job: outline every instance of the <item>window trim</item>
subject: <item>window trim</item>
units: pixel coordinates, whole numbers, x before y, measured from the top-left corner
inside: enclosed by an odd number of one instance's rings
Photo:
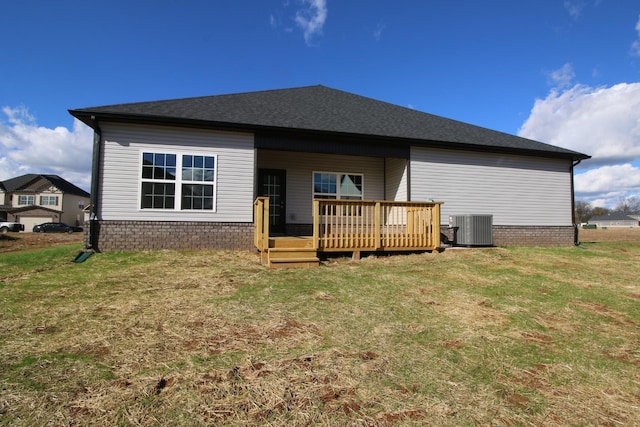
[[[59,198],[59,196],[55,195],[40,195],[39,198],[39,205],[42,206],[58,206]],[[49,201],[53,198],[55,203],[43,203],[43,199],[47,199],[47,201]]]
[[[323,171],[312,171],[312,199],[315,199],[317,194],[321,194],[326,195],[332,193],[317,193],[315,190],[315,174],[330,174],[336,176],[336,198],[331,200],[365,200],[365,189],[364,174],[362,173],[343,172]],[[361,177],[361,194],[360,199],[344,199],[340,193],[340,177],[344,175],[350,175],[357,176]],[[349,195],[345,195],[345,197],[353,197],[355,196]]]
[[[35,195],[18,195],[18,206],[34,206],[35,204]],[[21,198],[25,198],[26,199],[26,203],[20,203]],[[29,203],[29,199],[31,199],[31,203]]]
[[[217,212],[218,169],[218,154],[196,151],[183,151],[155,149],[150,147],[150,148],[141,149],[139,153],[138,166],[137,209],[140,212],[161,212],[186,213],[200,215],[204,215]],[[176,176],[174,180],[146,178],[142,178],[143,162],[144,153],[171,155],[176,155]],[[173,209],[155,208],[142,208],[142,189],[143,183],[153,183],[171,183],[175,185],[174,201],[174,205]],[[196,156],[211,157],[214,159],[213,175],[213,181],[200,181],[182,180],[183,156]],[[209,185],[213,187],[213,192],[212,209],[182,209],[182,185]]]
[[[318,194],[331,194],[329,193],[317,193],[315,190],[315,174],[319,173],[322,174],[330,174],[336,176],[336,198],[326,197],[319,197],[320,199],[331,200],[365,200],[364,174],[362,173],[334,172],[328,171],[312,171],[312,200],[316,199]],[[360,176],[361,180],[361,194],[360,199],[356,199],[351,196],[347,195],[344,197],[351,197],[347,199],[342,198],[340,192],[340,178],[344,175]],[[335,207],[328,209],[330,206],[325,206],[321,213],[322,215],[339,216],[346,215],[346,206],[341,209],[336,209]],[[361,208],[357,207],[356,215],[361,215]]]

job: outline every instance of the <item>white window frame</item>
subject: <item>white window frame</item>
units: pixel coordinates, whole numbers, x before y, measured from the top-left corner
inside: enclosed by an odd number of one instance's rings
[[[18,205],[21,206],[31,206],[35,205],[35,195],[18,195]],[[22,200],[26,201],[23,203],[20,201]]]
[[[364,178],[364,174],[360,173],[341,172],[323,171],[312,171],[312,195],[314,199],[317,198],[344,200],[345,198],[349,200],[361,200],[365,200],[364,196],[365,192]],[[358,176],[361,178],[361,194],[359,199],[356,198],[352,195],[342,195],[340,190],[340,185],[341,177],[345,175]],[[336,193],[316,192],[315,185],[315,174],[323,174],[334,175],[336,178]],[[330,197],[331,195],[335,195],[335,198]]]
[[[137,205],[139,211],[170,212],[188,212],[194,214],[202,213],[203,214],[215,213],[217,209],[217,184],[218,180],[217,176],[219,167],[217,154],[200,152],[163,150],[150,149],[141,150],[139,156],[139,164],[138,175],[139,179],[138,190],[138,201]],[[174,180],[143,178],[143,159],[145,153],[169,155],[176,155],[176,175]],[[144,183],[169,183],[174,184],[174,204],[173,208],[142,208],[143,196],[142,187]],[[182,178],[183,160],[183,156],[200,156],[213,158],[213,181],[201,181],[187,180]],[[182,185],[209,185],[213,187],[212,209],[182,209]]]
[[[39,202],[40,206],[58,206],[58,197],[60,196],[50,195],[39,195],[40,198]],[[52,203],[51,204],[52,198],[54,203]],[[46,204],[45,202],[46,199]]]

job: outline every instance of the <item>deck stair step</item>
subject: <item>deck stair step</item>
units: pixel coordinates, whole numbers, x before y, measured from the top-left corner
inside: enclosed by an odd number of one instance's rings
[[[269,238],[269,248],[308,248],[313,249],[313,239],[309,237],[278,237],[274,238]]]
[[[268,250],[267,263],[270,268],[289,268],[302,267],[319,266],[319,259],[317,256],[317,251],[313,248],[269,248]]]

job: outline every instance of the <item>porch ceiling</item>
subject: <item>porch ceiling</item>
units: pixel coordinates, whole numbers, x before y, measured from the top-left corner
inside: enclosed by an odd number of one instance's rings
[[[332,137],[321,138],[317,136],[313,137],[308,135],[294,134],[257,133],[255,137],[256,148],[265,149],[332,154],[366,156],[371,157],[380,157],[384,158],[389,157],[406,159],[410,158],[410,144],[399,144],[373,138],[363,139],[358,138]]]

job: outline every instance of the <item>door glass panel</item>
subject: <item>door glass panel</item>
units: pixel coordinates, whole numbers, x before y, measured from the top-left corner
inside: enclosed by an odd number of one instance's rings
[[[265,174],[263,180],[264,178],[262,193],[270,199],[269,218],[270,225],[278,225],[280,221],[281,209],[281,185],[279,177],[280,176]]]

